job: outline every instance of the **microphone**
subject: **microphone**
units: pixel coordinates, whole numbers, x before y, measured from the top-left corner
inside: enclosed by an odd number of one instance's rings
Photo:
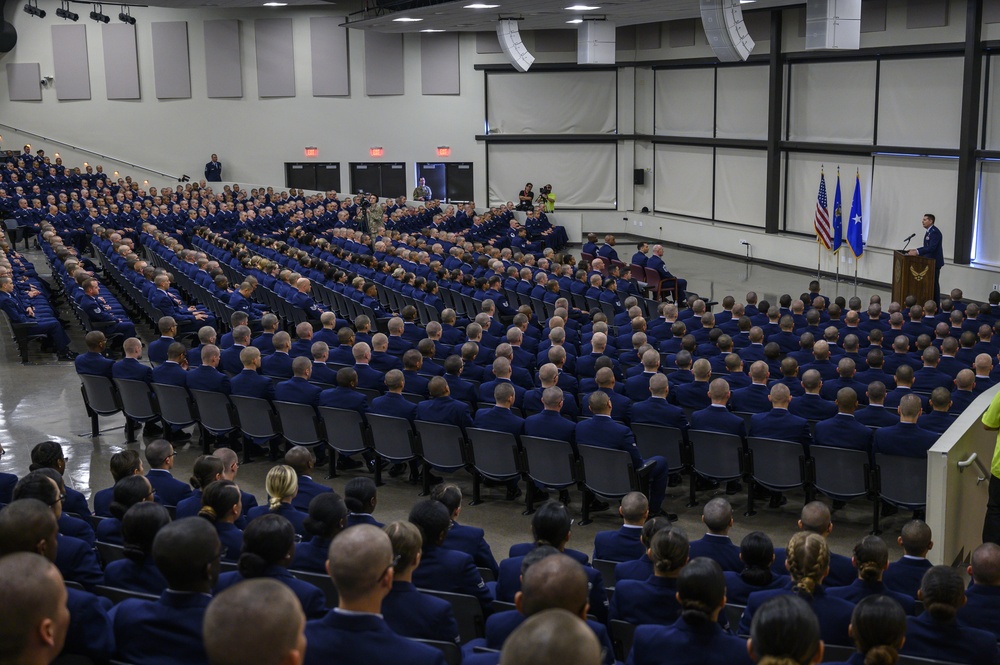
[[[916,233],[911,234],[911,235],[904,239],[904,242],[908,242],[912,240],[915,237]]]
[[[916,233],[913,233],[904,240],[904,242],[903,249],[900,251],[905,251],[908,246],[909,242],[915,237]]]

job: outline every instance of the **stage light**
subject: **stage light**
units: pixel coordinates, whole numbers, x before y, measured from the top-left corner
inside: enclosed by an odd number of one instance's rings
[[[33,4],[30,0],[24,7],[24,11],[30,15],[35,16],[39,18],[44,19],[46,15],[46,11],[38,8],[37,4]]]
[[[118,17],[121,22],[131,25],[137,24],[135,18],[130,15],[130,8],[126,5],[122,7],[123,11],[119,13]]]
[[[79,14],[74,12],[69,9],[68,3],[63,2],[61,6],[57,8],[56,13],[57,17],[75,22],[79,20]]]
[[[105,23],[105,24],[110,22],[110,17],[102,13],[102,9],[101,5],[94,5],[94,10],[90,12],[89,17],[96,22]]]

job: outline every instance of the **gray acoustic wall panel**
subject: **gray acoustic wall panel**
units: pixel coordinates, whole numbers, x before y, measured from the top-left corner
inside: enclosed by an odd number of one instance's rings
[[[405,90],[403,58],[403,35],[365,31],[364,36],[366,94],[370,96],[403,95]]]
[[[547,30],[535,30],[535,52],[576,52],[578,44],[578,35],[576,30],[572,29],[551,29]]]
[[[651,24],[641,24],[636,26],[636,50],[653,50],[661,48],[661,23],[653,23]]]
[[[8,87],[9,101],[42,101],[40,63],[7,63],[6,68]]]
[[[122,23],[113,23],[102,26],[102,35],[107,98],[111,100],[132,100],[141,98],[138,65],[135,26]]]
[[[292,19],[275,18],[273,19],[258,19],[254,20],[258,90],[258,96],[262,98],[287,97],[295,97],[295,76],[292,27]]]
[[[91,100],[91,93],[86,25],[73,25],[52,25],[52,33],[54,72],[57,97],[60,101],[71,100]]]
[[[459,36],[457,32],[445,33],[421,34],[421,71],[422,95],[460,95],[460,69]]]
[[[696,23],[694,19],[684,19],[666,22],[666,28],[669,44],[671,48],[689,47],[695,45]]]
[[[868,0],[867,2],[863,2],[861,8],[861,33],[885,32],[886,28],[887,4],[886,0]],[[984,17],[985,15],[985,6],[984,8]],[[1000,7],[999,3],[996,7]]]
[[[187,22],[179,21],[175,22],[151,22],[151,31],[153,54],[155,92],[157,99],[183,99],[191,97],[190,58],[188,44]]]
[[[204,28],[206,85],[208,98],[243,98],[243,89],[241,59],[240,25],[238,20],[207,20],[203,22]]]
[[[636,46],[636,35],[635,26],[621,26],[616,29],[616,50],[635,50]]]
[[[913,29],[939,27],[948,26],[948,16],[949,4],[948,0],[907,0],[906,7],[906,29]]]
[[[501,53],[502,51],[496,32],[491,30],[487,32],[476,32],[476,54]]]
[[[345,19],[339,16],[310,17],[310,43],[313,96],[350,96],[348,36],[348,29],[340,25]]]

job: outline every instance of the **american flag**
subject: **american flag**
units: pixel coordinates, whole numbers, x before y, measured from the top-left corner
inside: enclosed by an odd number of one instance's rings
[[[817,241],[823,244],[827,250],[831,249],[832,238],[831,233],[830,219],[828,211],[828,199],[824,176],[821,171],[821,176],[814,220],[814,227],[817,237]]]

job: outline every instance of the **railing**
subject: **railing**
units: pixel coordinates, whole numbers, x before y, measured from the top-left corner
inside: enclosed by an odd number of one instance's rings
[[[68,143],[58,139],[37,134],[32,132],[8,125],[0,123],[0,128],[8,129],[20,135],[28,136],[34,139],[48,143],[55,144],[77,151],[89,154],[121,164],[152,173],[174,180],[179,180],[180,176],[163,172],[158,170],[109,155],[87,148]]]

